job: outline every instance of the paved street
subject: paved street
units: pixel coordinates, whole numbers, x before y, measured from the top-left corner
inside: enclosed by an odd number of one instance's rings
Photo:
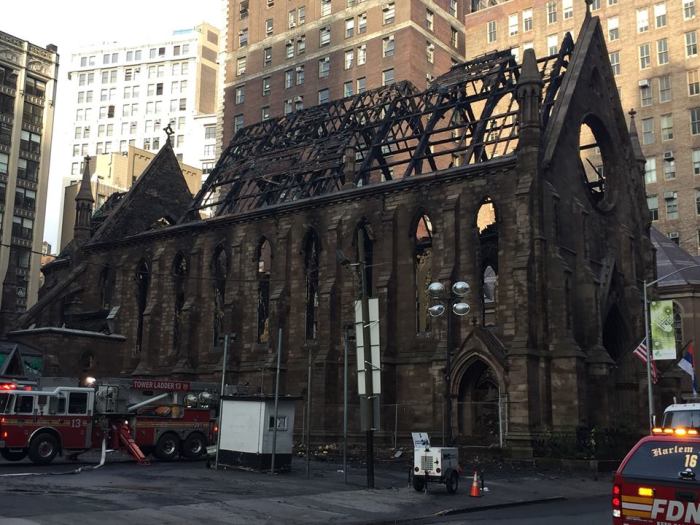
[[[466,514],[461,514],[445,518],[437,518],[419,522],[423,524],[451,524],[478,525],[482,524],[497,525],[603,525],[611,522],[610,499],[607,495],[577,499],[573,498],[564,500],[528,505],[523,505]]]
[[[307,480],[304,461],[295,461],[293,472],[276,476],[240,470],[215,471],[207,469],[203,462],[154,463],[145,467],[113,458],[101,469],[76,471],[76,465],[62,462],[40,468],[27,463],[14,464],[0,463],[0,524],[11,525],[98,523],[105,525],[148,520],[169,524],[197,522],[216,523],[288,523],[292,524],[321,523],[501,523],[543,523],[558,516],[583,516],[582,511],[599,513],[585,523],[600,523],[599,517],[607,516],[604,502],[610,489],[609,476],[597,481],[588,474],[546,473],[494,469],[487,481],[488,493],[482,498],[468,497],[469,481],[463,478],[457,495],[448,495],[443,486],[435,485],[426,493],[420,493],[407,486],[406,466],[402,464],[378,464],[376,475],[376,490],[365,490],[365,471],[359,467],[350,469],[347,486],[343,481],[343,475],[333,462],[313,462],[311,476]],[[512,521],[518,517],[531,516],[534,521]],[[531,502],[559,499],[539,506]],[[494,507],[487,511],[475,512],[475,507]],[[594,506],[586,499],[600,495]],[[503,505],[517,505],[510,508],[497,508]],[[451,515],[455,511],[469,513]]]

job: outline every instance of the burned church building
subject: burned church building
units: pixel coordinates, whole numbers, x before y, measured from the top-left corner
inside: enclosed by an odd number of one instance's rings
[[[582,427],[643,426],[647,420],[641,368],[630,356],[643,331],[641,281],[654,275],[643,174],[644,165],[632,116],[629,130],[618,96],[599,20],[588,15],[575,42],[567,35],[558,54],[540,58],[528,49],[519,65],[509,51],[496,51],[453,67],[424,91],[404,81],[239,129],[198,195],[190,196],[170,146],[166,144],[128,193],[114,196],[93,214],[89,190],[77,195],[76,239],[45,270],[46,280],[39,302],[21,317],[10,338],[44,349],[48,373],[146,376],[218,379],[222,365],[222,335],[237,334],[229,348],[230,383],[272,393],[278,341],[282,347],[281,392],[307,397],[307,370],[311,370],[312,433],[320,439],[336,440],[342,431],[344,339],[355,322],[355,302],[361,291],[357,270],[364,267],[366,294],[378,299],[381,358],[383,436],[426,430],[439,434],[445,424],[456,440],[476,439],[499,418],[508,445],[526,450],[537,433]],[[437,280],[448,285],[462,279],[470,284],[469,315],[429,317],[427,285]],[[350,341],[350,432],[359,431],[355,350]],[[444,422],[445,402],[451,407],[449,422]]]

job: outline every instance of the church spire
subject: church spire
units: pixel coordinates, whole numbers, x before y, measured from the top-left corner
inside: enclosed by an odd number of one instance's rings
[[[84,168],[80,188],[75,198],[76,204],[76,215],[74,227],[74,239],[79,243],[83,243],[90,237],[90,222],[93,210],[94,199],[92,195],[90,169],[90,156],[84,157]]]

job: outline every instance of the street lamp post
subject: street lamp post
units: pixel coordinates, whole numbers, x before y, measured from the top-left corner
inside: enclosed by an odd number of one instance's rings
[[[649,306],[647,296],[647,289],[650,287],[671,276],[682,272],[686,270],[700,267],[700,263],[681,268],[665,275],[651,282],[647,283],[646,278],[643,282],[644,320],[645,328],[645,339],[647,346],[647,358],[646,362],[648,390],[648,400],[649,420],[650,430],[654,425],[654,411],[652,385],[651,362],[653,358],[651,334],[649,328]]]
[[[428,287],[428,293],[433,300],[439,302],[428,308],[428,312],[431,317],[436,318],[444,314],[447,310],[445,303],[450,307],[452,314],[462,317],[467,315],[471,307],[464,301],[464,297],[470,292],[470,285],[464,281],[457,281],[452,286],[449,293],[444,285],[439,282],[433,282]],[[452,409],[450,400],[451,394],[451,354],[453,350],[453,325],[452,316],[448,311],[447,316],[447,333],[445,363],[444,417],[446,429],[443,433],[443,445],[450,444],[452,440]]]

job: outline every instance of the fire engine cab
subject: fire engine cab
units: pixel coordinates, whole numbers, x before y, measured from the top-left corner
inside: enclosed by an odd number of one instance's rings
[[[59,453],[74,457],[91,449],[101,447],[103,442],[112,449],[124,448],[140,462],[146,462],[145,456],[150,453],[162,460],[172,460],[181,455],[187,458],[197,458],[205,455],[207,445],[211,442],[214,427],[210,404],[212,397],[209,392],[189,393],[164,392],[135,403],[130,402],[130,390],[119,386],[101,385],[97,387],[56,387],[50,390],[24,390],[5,387],[0,390],[0,455],[8,461],[18,461],[27,456],[36,464],[49,464]]]

